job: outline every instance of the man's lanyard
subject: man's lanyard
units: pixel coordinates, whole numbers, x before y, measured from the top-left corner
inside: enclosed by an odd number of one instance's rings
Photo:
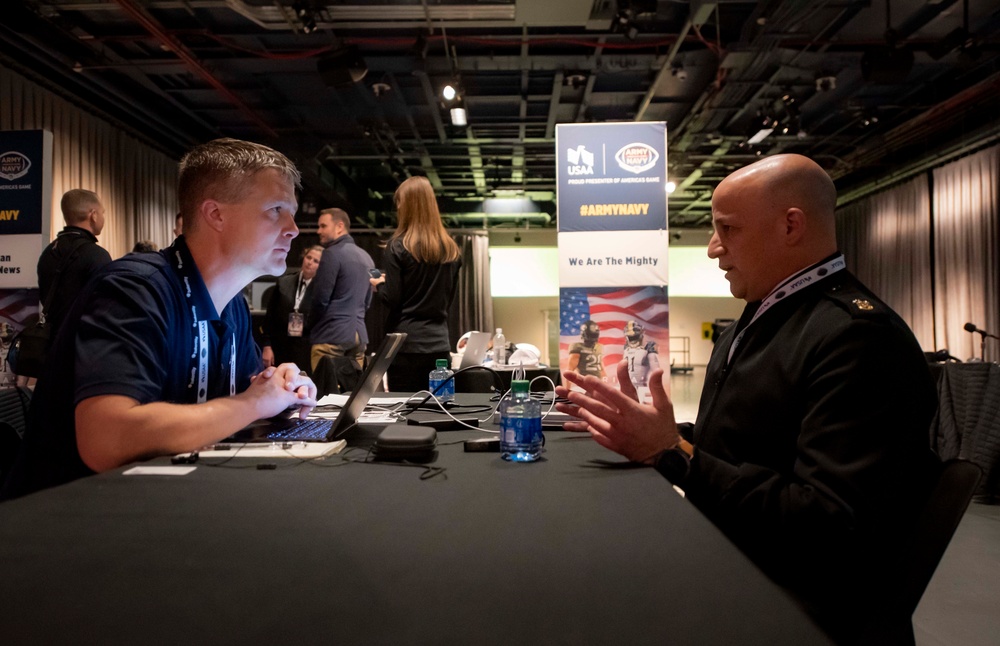
[[[298,312],[308,283],[302,277],[300,272],[298,279],[298,285],[295,298],[294,305],[294,311]]]
[[[197,384],[197,403],[204,403],[207,399],[209,367],[208,368],[209,342],[208,331],[209,319],[199,319],[198,307],[192,297],[191,281],[195,278],[192,267],[186,267],[180,249],[174,251],[174,268],[182,278],[185,288],[185,295],[191,310],[193,321],[192,327],[197,328],[191,358],[189,389],[194,388]],[[235,332],[231,332],[230,347],[230,396],[235,395],[236,375],[236,349]]]
[[[804,273],[794,274],[774,288],[763,301],[748,324],[741,330],[734,340],[729,350],[727,364],[731,362],[735,352],[745,333],[771,306],[805,287],[820,281],[846,268],[846,263],[842,254]]]

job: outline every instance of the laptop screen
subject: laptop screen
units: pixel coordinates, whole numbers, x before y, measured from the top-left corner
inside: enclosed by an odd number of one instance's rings
[[[483,365],[492,335],[487,332],[480,332],[476,331],[471,333],[468,341],[460,364],[460,368]]]
[[[407,337],[406,333],[389,333],[384,338],[375,355],[369,362],[359,379],[357,384],[337,417],[330,439],[337,439],[350,428],[354,426],[381,382],[385,373]]]
[[[280,416],[256,421],[229,437],[226,441],[237,442],[309,441],[331,442],[340,438],[356,425],[358,419],[382,380],[383,376],[401,347],[407,335],[403,333],[389,333],[385,338],[363,372],[335,420],[300,420],[293,414],[284,413]]]

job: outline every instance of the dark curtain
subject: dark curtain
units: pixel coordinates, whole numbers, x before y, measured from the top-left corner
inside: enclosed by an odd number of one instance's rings
[[[934,279],[936,300],[935,315],[937,348],[949,348],[952,354],[963,359],[981,356],[980,336],[964,331],[965,322],[970,322],[995,334],[1000,327],[1000,252],[997,247],[1000,236],[1000,145],[991,147],[933,170],[934,245],[935,261]],[[985,348],[985,360],[1000,361],[1000,342],[988,338]]]
[[[837,231],[840,250],[844,253],[849,269],[907,322],[921,346],[926,350],[934,349],[934,330],[932,298],[930,189],[927,175],[920,175],[912,180],[858,201],[837,211]]]

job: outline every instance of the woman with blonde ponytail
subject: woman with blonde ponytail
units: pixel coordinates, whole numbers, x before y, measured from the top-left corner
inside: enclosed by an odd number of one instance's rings
[[[443,225],[432,185],[425,177],[415,176],[404,181],[395,192],[395,202],[398,213],[397,229],[391,237],[383,256],[383,276],[370,281],[389,310],[387,331],[408,333],[407,339],[388,372],[389,389],[398,392],[413,392],[427,388],[429,372],[434,369],[436,358],[449,359],[451,346],[447,318],[456,289],[461,262],[460,250]]]

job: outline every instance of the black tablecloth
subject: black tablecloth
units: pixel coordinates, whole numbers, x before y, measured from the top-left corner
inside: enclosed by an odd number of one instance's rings
[[[419,468],[373,464],[345,464],[334,457],[316,465],[279,460],[276,470],[256,470],[254,460],[234,460],[222,467],[199,466],[186,476],[124,476],[121,469],[0,505],[0,640],[9,643],[180,643],[743,644],[826,644],[827,640],[790,597],[766,578],[651,468],[603,468],[592,459],[617,460],[586,436],[549,432],[543,461],[531,464],[507,464],[495,453],[464,453],[460,440],[483,435],[472,431],[439,433],[439,476],[421,481]],[[365,429],[355,441],[363,445],[375,431]]]
[[[932,445],[943,459],[960,457],[976,463],[984,472],[976,494],[994,503],[1000,496],[1000,365],[980,362],[932,364],[932,372],[938,381],[939,409],[931,428]]]

